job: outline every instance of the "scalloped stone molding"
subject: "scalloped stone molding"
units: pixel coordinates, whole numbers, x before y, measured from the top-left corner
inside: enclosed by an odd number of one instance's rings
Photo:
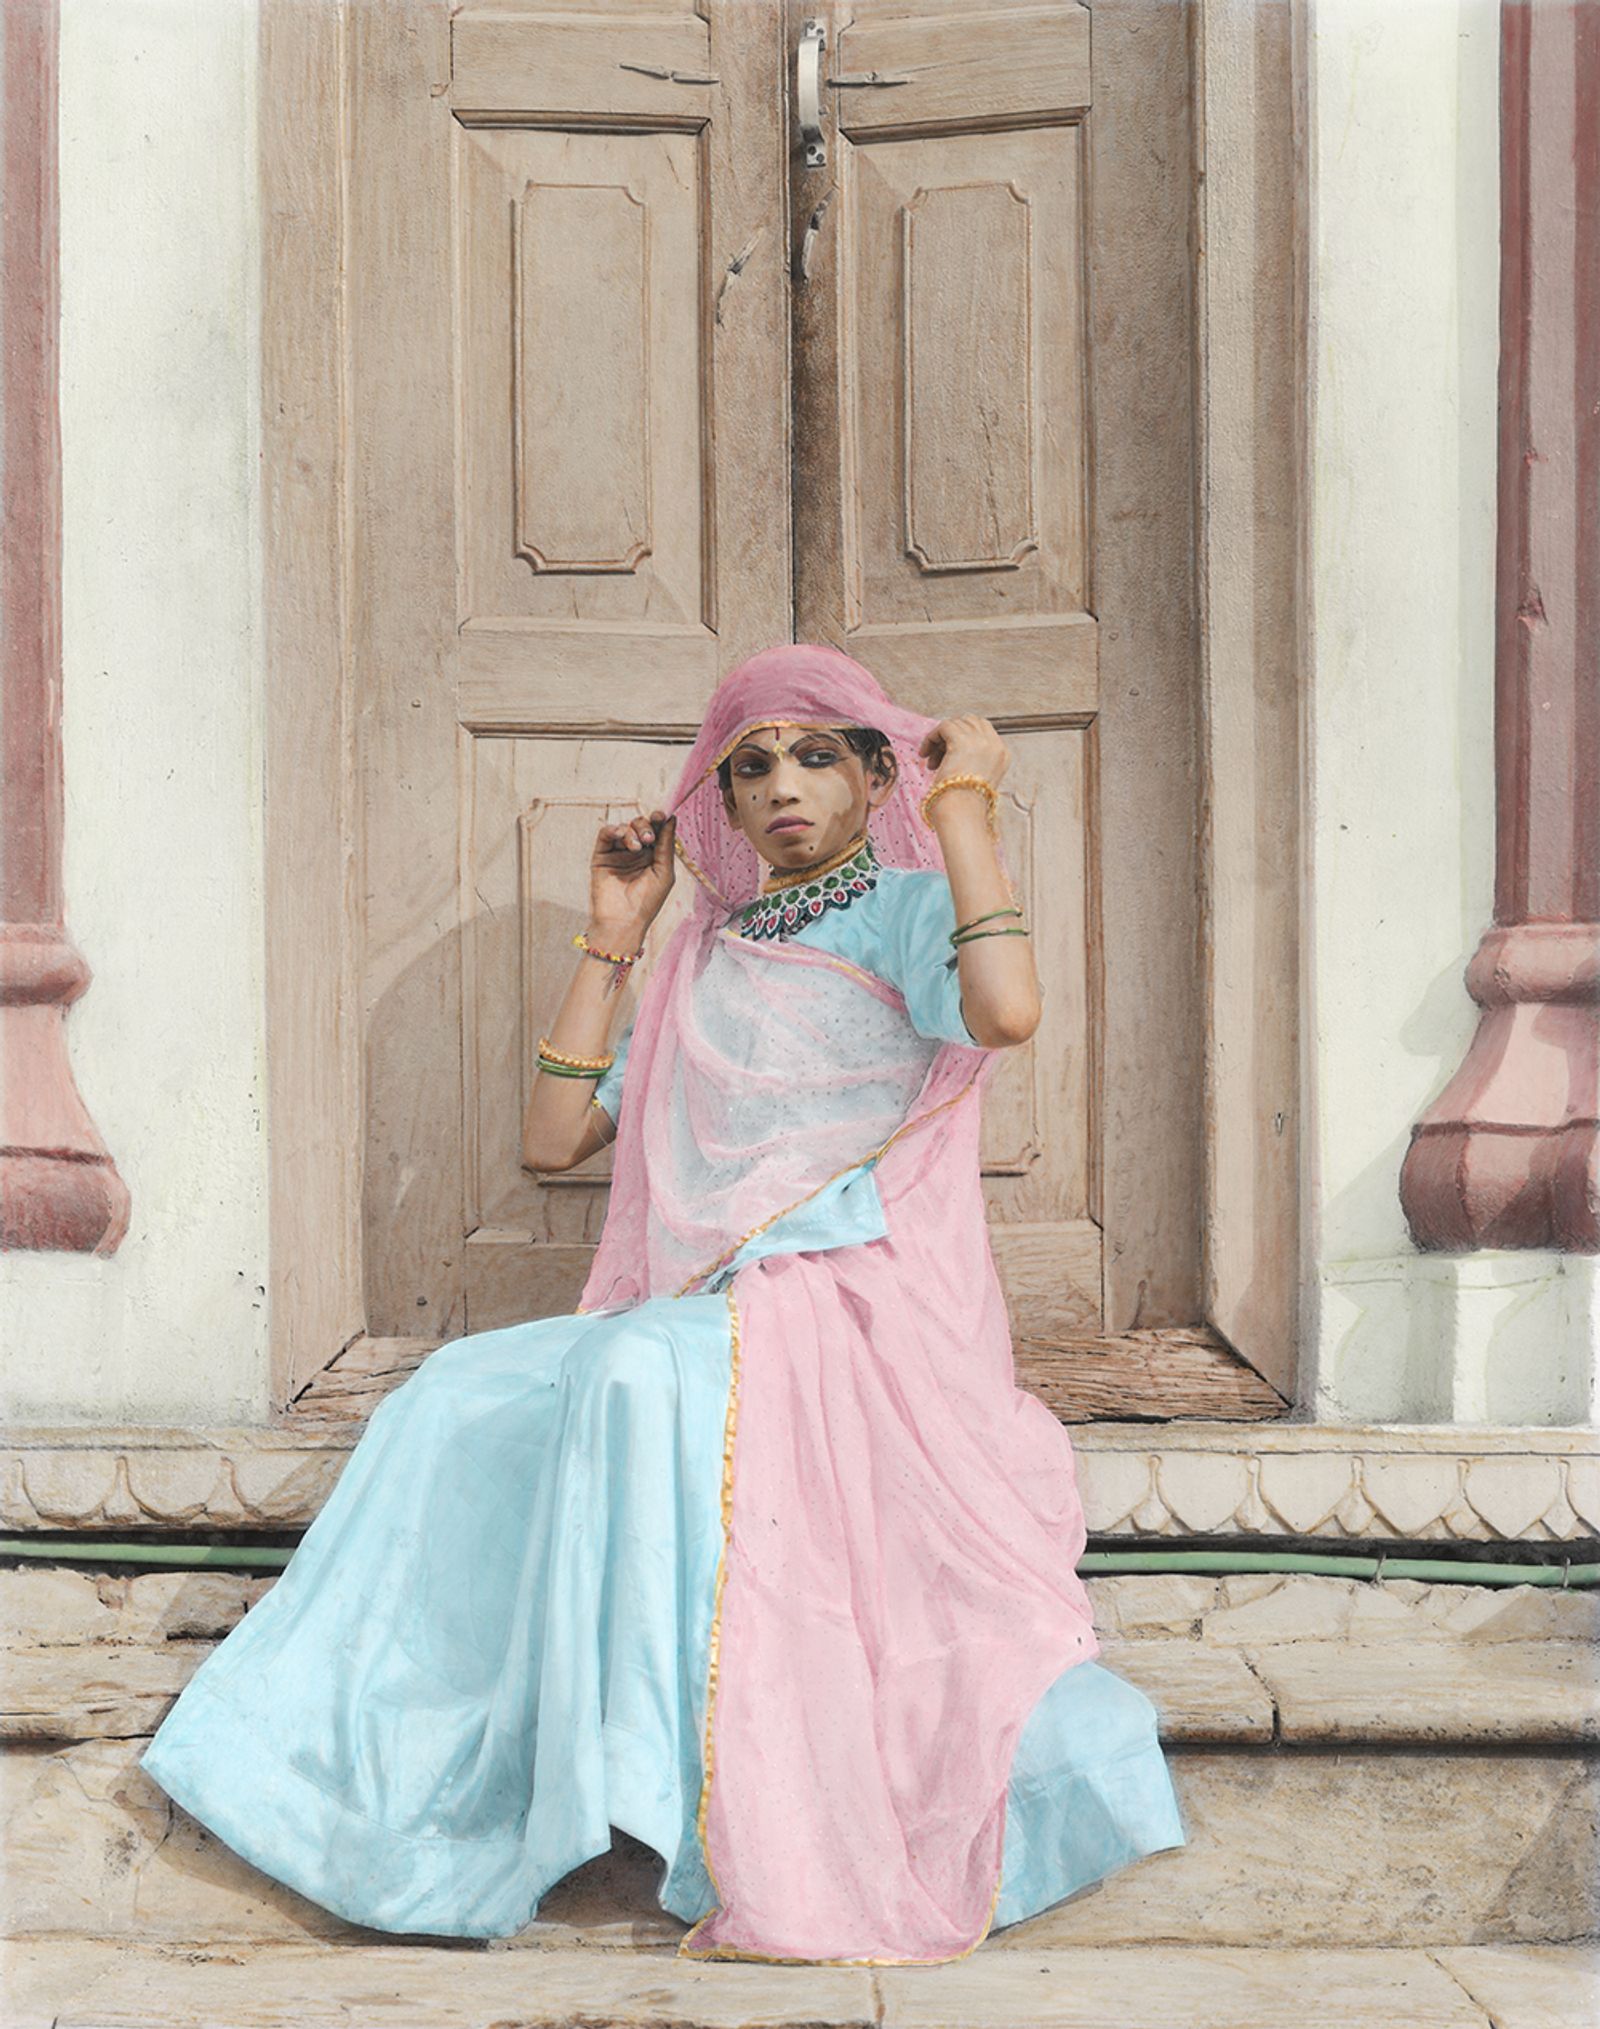
[[[1072,1433],[1088,1526],[1091,1533],[1140,1539],[1219,1535],[1462,1542],[1575,1542],[1600,1535],[1600,1433],[1584,1431],[1298,1426],[1257,1427],[1196,1423],[1179,1427],[1097,1424]],[[0,1458],[0,1526],[8,1530],[299,1527],[310,1522],[336,1481],[355,1437],[268,1427],[187,1431],[174,1428],[16,1431]]]

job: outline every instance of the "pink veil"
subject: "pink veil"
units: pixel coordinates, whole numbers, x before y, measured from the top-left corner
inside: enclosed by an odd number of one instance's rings
[[[895,789],[871,815],[867,829],[881,864],[899,869],[943,871],[938,838],[919,808],[933,775],[916,750],[938,720],[896,706],[865,667],[833,647],[801,644],[768,648],[737,666],[718,687],[669,803],[677,819],[676,852],[694,880],[694,907],[660,954],[635,1018],[628,1059],[630,1102],[619,1124],[608,1218],[578,1307],[587,1312],[685,1292],[752,1231],[768,1224],[835,1175],[869,1157],[884,1139],[885,1119],[869,1110],[800,1148],[767,1147],[762,1160],[718,1190],[703,1168],[685,1159],[672,1175],[665,1152],[684,1131],[701,1147],[734,1137],[725,1095],[735,1071],[724,1044],[708,1032],[708,1011],[718,1003],[702,986],[708,965],[766,1030],[787,1020],[789,1037],[776,1037],[790,1110],[808,1094],[821,1105],[839,1072],[824,1054],[807,1059],[800,1031],[827,1023],[822,982],[810,982],[818,1007],[806,1012],[806,981],[794,974],[765,986],[774,959],[817,960],[802,948],[715,950],[728,915],[756,896],[766,869],[755,849],[726,819],[716,766],[751,728],[774,723],[873,726],[889,739],[898,765]],[[910,1117],[901,1105],[888,1125],[900,1133],[988,1075],[996,1060],[992,1051],[950,1043],[933,1052]],[[667,1060],[675,1056],[703,1067],[699,1082],[673,1085]],[[708,1218],[702,1201],[715,1195],[715,1218]],[[857,1022],[848,1040],[864,1040]]]
[[[765,869],[753,846],[725,820],[715,767],[750,728],[775,723],[872,725],[884,733],[894,748],[899,774],[897,788],[870,819],[869,834],[882,864],[909,869],[943,869],[936,835],[921,815],[919,804],[933,777],[916,750],[937,721],[893,703],[868,670],[838,649],[800,643],[769,648],[740,663],[719,685],[672,797],[679,855],[700,885],[700,903],[720,919],[755,896]]]
[[[885,866],[940,870],[939,842],[917,807],[931,777],[915,750],[935,721],[895,705],[862,666],[832,647],[773,647],[736,667],[718,688],[671,801],[696,903],[658,959],[634,1022],[608,1217],[579,1309],[611,1308],[684,1293],[771,1220],[844,1168],[870,1158],[887,1230],[879,1240],[746,1260],[726,1286],[733,1354],[724,1450],[723,1543],[710,1648],[699,1831],[718,1906],[682,1940],[682,1956],[841,1963],[927,1962],[965,1955],[986,1935],[999,1897],[1007,1783],[1018,1736],[1036,1701],[1062,1671],[1099,1653],[1089,1601],[1075,1568],[1086,1538],[1069,1437],[1043,1402],[1015,1388],[1009,1320],[990,1248],[979,1164],[979,1090],[997,1052],[918,1038],[893,987],[811,946],[739,939],[724,923],[759,888],[763,863],[724,816],[715,767],[746,729],[772,722],[875,725],[894,746],[899,782],[868,828]]]

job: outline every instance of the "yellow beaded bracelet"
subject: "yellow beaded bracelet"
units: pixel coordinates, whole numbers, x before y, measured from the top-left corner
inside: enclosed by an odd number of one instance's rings
[[[921,812],[925,822],[931,824],[928,807],[944,791],[958,787],[968,787],[981,790],[987,799],[989,828],[992,832],[998,829],[997,806],[998,800],[996,787],[985,778],[974,773],[959,773],[935,782],[921,801]]]
[[[589,943],[585,932],[581,931],[573,935],[572,944],[590,955],[605,962],[626,967],[630,966],[644,956],[644,948],[643,944],[636,952],[629,954],[616,954],[605,951],[593,946]]]
[[[552,1047],[547,1036],[540,1036],[537,1053],[540,1059],[552,1064],[582,1071],[605,1072],[614,1062],[614,1053],[597,1057],[586,1057],[563,1052]]]

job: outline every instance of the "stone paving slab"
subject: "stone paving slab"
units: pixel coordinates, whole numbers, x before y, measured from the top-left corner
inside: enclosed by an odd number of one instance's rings
[[[1524,1584],[1498,1586],[1396,1579],[1343,1578],[1317,1574],[1256,1572],[1213,1576],[1190,1574],[1114,1574],[1086,1579],[1099,1631],[1136,1637],[1145,1634],[1190,1635],[1233,1649],[1302,1640],[1477,1642],[1563,1640],[1600,1641],[1600,1590]]]
[[[1348,1750],[1240,1752],[1224,1749],[1175,1751],[1171,1764],[1188,1844],[1144,1857],[1082,1893],[996,1935],[995,1949],[1158,1943],[1298,1947],[1416,1947],[1567,1942],[1600,1932],[1600,1768],[1594,1756],[1386,1753],[1363,1755]]]
[[[277,1575],[198,1570],[135,1572],[73,1569],[65,1565],[35,1564],[0,1570],[0,1639],[11,1645],[68,1645],[84,1642],[145,1643],[185,1638],[221,1638],[274,1583]]]
[[[1402,1742],[1419,1745],[1524,1743],[1572,1749],[1600,1744],[1600,1647],[1575,1640],[1386,1642],[1302,1640],[1235,1649],[1205,1639],[1149,1637],[1102,1640],[1101,1662],[1142,1689],[1156,1704],[1165,1743]],[[166,1639],[147,1646],[99,1641],[0,1650],[0,1740],[19,1742],[123,1738],[150,1734],[213,1646],[205,1640]]]
[[[79,1741],[151,1734],[214,1645],[204,1640],[168,1639],[149,1643],[95,1641],[0,1648],[0,1742]],[[1144,1690],[1156,1702],[1164,1740],[1266,1742],[1274,1735],[1273,1697],[1238,1653],[1196,1640],[1104,1641],[1101,1660]]]
[[[1304,1946],[1429,1946],[1567,1941],[1600,1930],[1600,1759],[1593,1755],[1237,1750],[1177,1749],[1170,1761],[1189,1844],[1144,1857],[1088,1890],[995,1935],[995,1950],[1162,1942]],[[142,1741],[100,1741],[0,1756],[0,1929],[139,1937],[147,1942],[381,1941],[384,1934],[352,1927],[246,1863],[167,1798],[136,1764]],[[516,1942],[518,1949],[674,1945],[684,1928],[656,1902],[662,1862],[649,1847],[617,1831],[612,1848],[556,1883]]]
[[[1066,1951],[994,1963],[978,1954],[945,1967],[884,1969],[878,1976],[884,2003],[881,2029],[1491,2029],[1491,2018],[1452,1977],[1420,1951],[1221,1949],[1197,1946]]]
[[[315,1949],[282,1945],[202,1955],[141,1948],[31,1941],[11,1947],[17,1970],[8,1965],[7,1990],[20,1996],[1,2018],[5,2029],[325,2029],[547,2029],[668,2029],[834,2029],[873,2029],[878,2009],[869,1969],[699,1964],[673,1956],[581,1952],[526,1954],[432,1945]]]
[[[1146,1639],[1102,1639],[1100,1662],[1147,1694],[1156,1705],[1163,1742],[1271,1742],[1274,1728],[1274,1705],[1270,1693],[1239,1654],[1190,1639]]]
[[[1535,1743],[1572,1746],[1600,1743],[1600,1649],[1583,1642],[1545,1640],[1400,1644],[1300,1641],[1245,1650],[1245,1658],[1270,1692],[1279,1714],[1279,1737],[1286,1741]]]
[[[153,1733],[179,1693],[216,1645],[207,1641],[164,1641],[145,1647],[95,1642],[72,1646],[20,1648],[0,1651],[0,1741],[119,1738]]]
[[[1600,1945],[1511,1949],[1489,1947],[1436,1950],[1432,1955],[1485,2010],[1498,2029],[1582,2029],[1600,2022]]]
[[[1097,1629],[1105,1638],[1186,1637],[1233,1649],[1302,1640],[1481,1642],[1558,1640],[1600,1643],[1600,1591],[1532,1585],[1490,1586],[1386,1578],[1381,1581],[1271,1572],[1224,1575],[1141,1573],[1089,1576],[1085,1581]],[[0,1569],[0,1640],[8,1646],[67,1646],[91,1642],[132,1643],[222,1637],[275,1582],[275,1575],[197,1570],[127,1572],[40,1563]]]
[[[1167,1743],[1367,1740],[1421,1744],[1523,1742],[1580,1748],[1600,1741],[1600,1593],[1342,1580],[1301,1575],[1243,1574],[1222,1578],[1150,1573],[1088,1580],[1104,1662],[1152,1696]],[[28,1742],[130,1737],[151,1732],[209,1650],[275,1581],[222,1573],[94,1574],[47,1567],[0,1571],[0,1739]]]
[[[238,1947],[196,1952],[99,1940],[20,1940],[3,1948],[0,2029],[558,2029],[852,2029],[1167,2029],[1580,2029],[1594,2018],[1596,1959],[1590,1949],[1328,1950],[1135,1946],[1048,1951],[997,1959],[986,1946],[961,1961],[927,1967],[833,1968],[689,1963],[671,1955],[572,1951],[528,1955],[474,1946]]]

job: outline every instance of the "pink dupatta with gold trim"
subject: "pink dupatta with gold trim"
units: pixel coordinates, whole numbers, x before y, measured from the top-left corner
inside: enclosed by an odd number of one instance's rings
[[[1008,1320],[990,1249],[979,1171],[979,1092],[994,1053],[920,1037],[894,988],[814,946],[744,941],[723,926],[728,913],[757,892],[764,867],[723,814],[714,766],[747,729],[776,722],[875,725],[894,743],[900,783],[869,826],[884,865],[939,867],[937,840],[916,807],[930,777],[915,750],[934,721],[892,705],[866,670],[836,649],[796,645],[755,655],[720,685],[673,797],[680,852],[699,884],[695,910],[663,951],[635,1018],[608,1218],[580,1306],[585,1312],[687,1293],[731,1259],[745,1241],[845,1170],[873,1161],[888,1234],[865,1244],[763,1257],[739,1267],[726,1290],[734,1341],[722,1494],[724,1537],[712,1634],[700,1831],[719,1906],[682,1940],[685,1956],[843,1962],[933,1961],[964,1955],[986,1935],[998,1896],[1007,1784],[1019,1733],[1038,1698],[1065,1668],[1100,1652],[1076,1564],[1086,1540],[1069,1436],[1042,1401],[1015,1388]]]

